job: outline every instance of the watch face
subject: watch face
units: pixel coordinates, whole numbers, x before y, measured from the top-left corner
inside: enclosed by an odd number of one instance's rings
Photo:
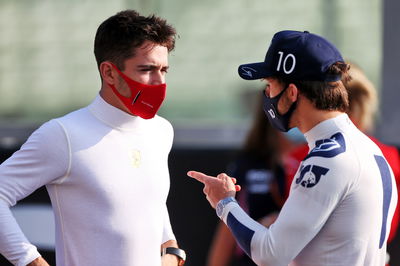
[[[226,205],[227,205],[231,202],[236,202],[236,200],[232,197],[228,197],[226,198],[225,198],[218,202],[217,207],[216,205],[216,210],[217,216],[221,218],[221,217],[223,213],[223,211]]]
[[[221,202],[219,202],[216,207],[216,212],[218,217],[221,217],[223,212],[224,206],[225,205]]]

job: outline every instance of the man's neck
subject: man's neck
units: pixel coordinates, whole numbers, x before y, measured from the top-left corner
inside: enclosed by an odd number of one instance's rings
[[[302,108],[302,112],[299,113],[298,118],[298,127],[299,129],[303,134],[307,132],[320,123],[324,121],[338,116],[344,113],[340,111],[333,111],[321,110],[317,109],[313,106],[308,105],[310,106],[305,106],[305,108]]]
[[[127,113],[132,115],[129,111],[123,104],[116,96],[112,91],[110,87],[106,85],[103,84],[101,89],[99,93],[103,100],[109,104]]]

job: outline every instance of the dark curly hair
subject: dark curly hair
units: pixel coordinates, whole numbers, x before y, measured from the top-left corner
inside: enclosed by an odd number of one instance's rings
[[[175,46],[176,30],[163,19],[154,15],[146,17],[133,10],[126,10],[118,13],[104,21],[98,28],[96,34],[94,42],[94,52],[98,66],[98,68],[103,61],[110,61],[123,71],[125,67],[123,62],[135,55],[135,48],[139,47],[146,41],[150,41],[156,44],[167,47],[168,51],[172,51]]]

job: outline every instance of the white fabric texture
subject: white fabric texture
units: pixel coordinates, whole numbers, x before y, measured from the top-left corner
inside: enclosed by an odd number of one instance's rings
[[[158,116],[148,120],[132,116],[106,103],[101,97],[97,97],[89,106],[48,122],[34,132],[20,150],[0,166],[0,251],[15,264],[22,265],[38,256],[36,248],[27,241],[9,212],[9,208],[41,186],[46,185],[52,204],[55,217],[56,233],[56,254],[57,266],[118,265],[161,265],[160,248],[162,243],[175,238],[170,223],[166,202],[170,184],[168,165],[168,156],[172,146],[173,132],[171,124],[166,120]]]

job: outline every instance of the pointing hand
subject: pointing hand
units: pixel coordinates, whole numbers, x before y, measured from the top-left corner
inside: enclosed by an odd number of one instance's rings
[[[203,191],[207,199],[213,208],[215,208],[217,204],[220,200],[230,196],[235,197],[236,192],[241,190],[240,185],[236,185],[236,179],[228,176],[224,173],[219,174],[217,177],[209,176],[197,171],[190,171],[186,174],[191,177],[204,184],[204,188]]]

